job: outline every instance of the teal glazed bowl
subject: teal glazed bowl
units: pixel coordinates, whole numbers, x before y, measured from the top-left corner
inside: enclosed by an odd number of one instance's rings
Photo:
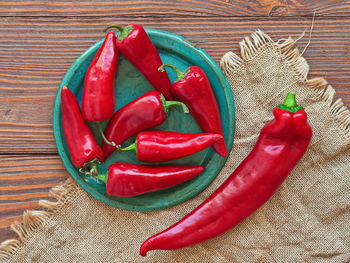
[[[123,198],[108,196],[105,192],[105,184],[97,179],[80,174],[77,168],[72,164],[63,133],[61,119],[60,91],[63,86],[67,86],[76,96],[81,104],[82,91],[85,73],[93,57],[104,40],[100,40],[83,53],[72,65],[66,74],[61,83],[56,96],[53,115],[54,136],[59,154],[68,172],[83,189],[95,198],[109,205],[122,209],[145,212],[163,209],[176,205],[196,196],[208,186],[216,177],[224,165],[227,159],[220,156],[210,147],[196,154],[169,162],[154,165],[206,165],[205,171],[196,178],[181,184],[164,190],[133,197]],[[146,31],[157,48],[163,62],[173,64],[182,70],[191,65],[196,65],[202,68],[208,76],[219,106],[226,144],[229,152],[232,148],[235,128],[235,114],[233,94],[227,80],[218,66],[205,51],[196,47],[180,36],[171,33],[153,29],[146,29]],[[116,110],[153,88],[140,72],[120,54],[118,65],[118,70],[115,84],[116,99],[117,103]],[[202,131],[190,114],[183,114],[180,108],[172,108],[169,113],[167,120],[160,126],[153,128],[156,129],[189,133],[198,133]],[[99,172],[106,172],[109,165],[117,161],[138,164],[142,163],[137,160],[135,152],[114,152],[107,161],[99,165]],[[93,123],[89,123],[99,144],[101,140]],[[175,80],[175,74],[170,69],[168,73],[171,81]],[[122,146],[127,146],[135,140],[135,136],[127,141]]]

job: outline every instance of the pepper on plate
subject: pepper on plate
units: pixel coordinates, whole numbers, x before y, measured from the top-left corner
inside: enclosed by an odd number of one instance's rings
[[[108,32],[103,43],[92,60],[88,69],[87,70],[84,81],[84,86],[82,100],[82,110],[85,121],[96,122],[108,120],[113,114],[115,109],[115,100],[114,83],[117,69],[118,53],[116,47],[116,37],[114,32]]]
[[[170,81],[166,72],[161,72],[157,69],[163,64],[156,48],[142,26],[135,24],[130,24],[124,27],[115,25],[108,26],[105,31],[112,28],[116,28],[120,31],[116,43],[118,51],[132,64],[139,70],[152,85],[157,90],[163,94],[167,100],[172,100],[173,98],[170,91],[171,87]]]
[[[124,148],[119,148],[120,151],[136,150],[138,160],[145,162],[163,162],[178,159],[198,152],[208,147],[217,141],[221,139],[223,135],[211,133],[201,133],[193,134],[165,131],[151,130],[153,131],[144,131],[137,134],[136,142]]]
[[[174,83],[172,83],[171,90],[172,95],[177,99],[185,103],[196,121],[201,128],[203,132],[221,134],[223,138],[215,143],[213,147],[218,154],[224,157],[228,156],[222,129],[221,119],[218,105],[209,81],[203,70],[197,66],[191,66],[183,71],[181,71],[173,65],[169,64],[164,64],[158,69],[163,72],[165,67],[169,67],[174,70],[176,74],[176,78]]]
[[[67,87],[63,87],[61,91],[61,101],[62,123],[63,130],[66,144],[67,144],[71,159],[73,163],[76,167],[81,168],[85,166],[83,165],[91,164],[91,162],[96,162],[102,159],[103,154],[101,149],[97,143],[90,128],[86,123],[82,116],[78,102],[74,95]]]
[[[100,174],[96,177],[106,183],[106,193],[111,196],[124,197],[128,197],[135,196],[168,188],[179,184],[194,178],[204,171],[204,167],[199,165],[189,166],[154,166],[130,164],[131,163],[116,162],[109,166],[107,174]]]
[[[184,103],[173,101],[167,101],[161,93],[154,90],[155,91],[150,91],[137,98],[118,110],[112,117],[107,125],[104,133],[107,141],[115,143],[112,145],[104,140],[102,143],[102,148],[104,155],[104,159],[107,159],[114,150],[116,150],[116,145],[119,145],[132,136],[141,131],[147,129],[160,125],[166,120],[167,114],[171,107],[176,106],[181,106],[184,112],[188,114],[188,110]]]
[[[297,105],[294,93],[288,93],[286,100],[273,111],[275,118],[263,127],[257,142],[253,149],[238,167],[212,195],[195,209],[178,222],[161,232],[147,239],[140,248],[140,255],[145,257],[148,251],[157,249],[168,250],[178,249],[194,245],[222,234],[237,225],[260,207],[272,196],[304,154],[312,137],[312,130],[307,121],[307,115],[301,106]]]

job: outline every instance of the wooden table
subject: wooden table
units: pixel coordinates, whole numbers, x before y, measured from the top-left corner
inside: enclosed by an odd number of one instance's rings
[[[66,179],[68,175],[63,167],[55,146],[52,129],[52,108],[58,86],[66,71],[75,59],[87,48],[103,36],[102,29],[111,23],[124,24],[133,22],[142,24],[147,27],[165,30],[181,35],[205,50],[218,62],[222,55],[229,50],[239,53],[238,43],[243,37],[260,28],[276,40],[290,36],[296,38],[305,30],[309,30],[314,10],[316,14],[311,43],[304,55],[311,67],[309,77],[324,76],[337,91],[338,96],[343,98],[346,105],[350,107],[350,1],[317,0],[299,1],[291,0],[229,1],[222,0],[144,1],[139,0],[115,1],[71,1],[65,0],[57,1],[47,0],[27,1],[2,0],[0,4],[0,173],[0,242],[6,239],[16,237],[9,227],[15,220],[19,220],[23,212],[28,209],[38,209],[38,200],[47,198],[49,189]],[[308,41],[307,35],[298,42],[301,49]]]

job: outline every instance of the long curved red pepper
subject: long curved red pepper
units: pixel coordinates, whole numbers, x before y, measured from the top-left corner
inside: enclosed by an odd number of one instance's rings
[[[114,32],[109,32],[106,36],[104,41],[94,57],[85,75],[83,95],[82,100],[82,110],[85,121],[104,121],[109,119],[113,115],[115,108],[114,82],[117,69],[118,54],[116,47],[116,37]]]
[[[145,131],[138,133],[135,143],[125,148],[120,148],[121,151],[132,150],[136,150],[138,160],[145,162],[161,162],[173,160],[194,154],[208,147],[217,141],[222,139],[222,135],[218,134],[206,133],[191,134],[167,131],[155,131]]]
[[[211,133],[215,133],[223,135],[222,127],[219,109],[216,99],[207,76],[201,68],[197,66],[190,66],[182,72],[175,66],[169,64],[165,64],[158,70],[164,70],[164,67],[171,67],[176,73],[176,78],[174,83],[172,83],[171,92],[175,98],[185,103],[198,124],[201,128],[203,132]],[[228,156],[224,138],[216,142],[213,147],[218,154],[224,157]]]
[[[108,171],[108,175],[98,175],[98,178],[106,182],[106,193],[111,196],[124,197],[129,197],[143,194],[160,190],[174,186],[194,178],[204,171],[204,167],[199,165],[193,166],[157,166],[137,165],[128,163],[118,162],[109,166]]]
[[[261,131],[258,141],[252,151],[224,183],[204,202],[177,223],[162,232],[147,239],[140,248],[140,255],[146,256],[147,251],[158,249],[169,250],[182,248],[196,244],[215,237],[222,234],[238,224],[261,206],[271,197],[306,151],[312,135],[312,130],[307,121],[307,115],[303,109],[295,103],[295,94],[289,93],[284,104],[274,109],[275,119],[265,125]]]
[[[156,89],[164,95],[167,100],[172,100],[172,96],[170,90],[171,86],[169,78],[166,72],[161,72],[157,70],[163,64],[156,48],[142,26],[135,24],[130,24],[124,27],[116,25],[111,25],[105,29],[115,28],[119,30],[120,32],[117,39],[117,48],[127,60],[131,62],[145,77],[154,87]]]
[[[183,103],[175,101],[166,101],[161,93],[157,91],[149,91],[118,110],[112,117],[112,118],[107,125],[105,131],[105,135],[108,141],[113,142],[117,145],[119,145],[132,136],[139,132],[162,124],[165,120],[170,107],[178,105],[182,107],[185,113],[187,113],[188,109]],[[117,148],[103,141],[102,146],[104,155],[104,159],[107,159],[110,154]]]
[[[98,145],[89,126],[87,125],[82,116],[79,106],[78,102],[74,95],[67,87],[63,87],[61,91],[61,101],[62,121],[62,125],[65,139],[73,164],[77,167],[81,168],[87,163],[95,159],[102,160],[103,153],[101,149]]]

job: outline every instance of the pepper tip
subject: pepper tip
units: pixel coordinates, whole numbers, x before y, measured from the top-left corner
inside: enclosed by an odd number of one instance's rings
[[[218,154],[224,158],[226,158],[228,154],[224,139],[223,140],[223,135],[220,140],[214,143],[213,146],[214,149]]]
[[[140,250],[140,256],[144,256],[143,257],[147,256],[147,254],[148,250],[146,246],[147,246],[147,241],[146,241],[141,245]]]

